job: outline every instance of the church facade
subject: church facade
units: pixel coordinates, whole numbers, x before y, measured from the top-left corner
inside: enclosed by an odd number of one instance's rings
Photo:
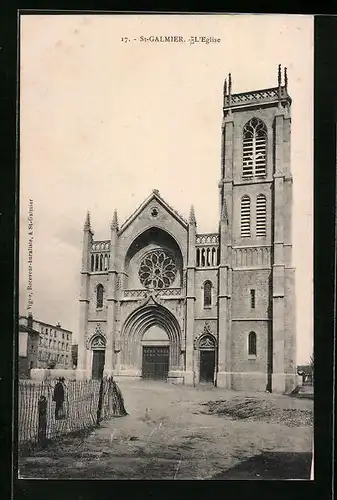
[[[223,103],[221,178],[218,188],[220,211],[219,223],[213,234],[199,234],[193,206],[186,220],[155,190],[121,226],[118,222],[116,210],[111,221],[109,239],[95,242],[88,213],[84,227],[80,301],[80,315],[77,370],[79,377],[97,378],[112,374],[118,379],[124,377],[162,379],[172,383],[195,385],[203,383],[239,390],[289,392],[296,386],[295,271],[292,265],[292,176],[290,167],[291,99],[289,95],[286,68],[283,79],[279,66],[277,87],[233,95],[231,77],[225,80]]]

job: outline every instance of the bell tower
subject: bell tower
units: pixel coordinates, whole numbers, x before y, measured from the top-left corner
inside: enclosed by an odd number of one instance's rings
[[[220,211],[220,250],[218,314],[219,343],[217,385],[235,389],[248,388],[280,392],[289,391],[295,386],[296,364],[296,341],[294,307],[294,270],[292,266],[292,243],[291,230],[292,208],[292,178],[290,166],[291,99],[288,93],[288,82],[287,69],[282,70],[279,64],[277,76],[277,86],[260,90],[234,94],[232,90],[232,75],[228,75],[224,85],[222,135],[221,178],[219,185]]]

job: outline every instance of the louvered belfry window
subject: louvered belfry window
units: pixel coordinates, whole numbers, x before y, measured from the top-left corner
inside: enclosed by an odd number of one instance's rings
[[[243,178],[259,177],[263,177],[266,175],[267,131],[266,125],[258,118],[252,118],[245,126],[243,132]]]
[[[263,195],[259,195],[257,196],[256,205],[256,236],[261,237],[267,236],[266,235],[266,197]]]
[[[241,237],[250,237],[250,200],[249,196],[243,196],[241,199]]]

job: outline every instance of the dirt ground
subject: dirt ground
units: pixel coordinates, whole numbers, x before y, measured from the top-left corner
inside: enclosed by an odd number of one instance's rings
[[[175,386],[161,382],[119,382],[129,415],[102,423],[100,427],[85,435],[64,438],[51,444],[44,450],[26,452],[19,457],[19,477],[50,478],[155,479],[202,479],[309,479],[313,430],[312,425],[313,401],[274,394],[237,392],[206,386],[197,387]]]

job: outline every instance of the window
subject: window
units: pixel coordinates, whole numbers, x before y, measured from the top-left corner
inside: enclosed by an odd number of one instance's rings
[[[138,273],[141,284],[146,288],[151,288],[158,289],[167,288],[173,284],[177,273],[177,269],[173,255],[164,250],[154,250],[147,253],[142,260],[139,267]]]
[[[67,334],[67,339],[69,342],[69,334]]]
[[[266,159],[267,137],[267,131],[266,126],[260,119],[252,118],[245,126],[243,132],[243,172],[242,174],[243,178],[260,177],[264,177],[266,174]]]
[[[254,309],[255,309],[255,289],[251,289],[250,292],[251,308]]]
[[[65,337],[63,332],[62,335],[62,339],[66,338]]]
[[[241,198],[241,237],[250,237],[250,200],[249,196],[246,195]]]
[[[104,291],[103,286],[104,285],[100,284],[98,286],[97,284],[96,295],[96,308],[103,308],[103,295]]]
[[[254,332],[250,332],[248,338],[248,355],[251,356],[256,356],[257,352],[257,348],[256,343],[257,345],[256,337],[256,333]]]
[[[206,308],[211,307],[212,303],[212,284],[210,281],[206,281],[204,284],[204,308]]]
[[[257,198],[256,205],[256,236],[261,237],[265,237],[266,235],[266,198],[264,195],[260,194]]]

